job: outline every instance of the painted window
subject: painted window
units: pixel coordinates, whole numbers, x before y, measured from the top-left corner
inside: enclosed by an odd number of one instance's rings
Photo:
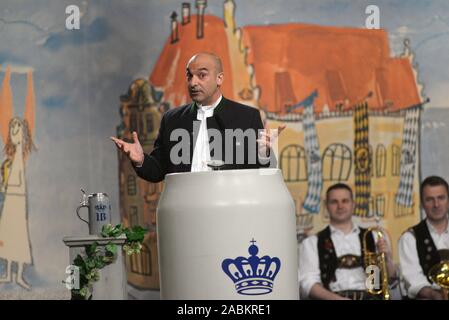
[[[376,150],[376,176],[379,177],[384,177],[386,173],[387,156],[387,152],[386,147],[382,144],[378,144]]]
[[[385,195],[381,194],[377,194],[370,198],[369,205],[369,212],[367,218],[377,217],[382,218],[385,216],[386,204]]]
[[[145,116],[146,124],[146,130],[147,134],[151,134],[153,132],[154,128],[153,118],[153,114],[149,113],[148,112]]]
[[[392,175],[395,176],[399,176],[400,174],[400,166],[401,154],[401,150],[399,146],[394,144],[392,146]]]
[[[152,270],[151,265],[152,267],[151,251],[146,244],[142,244],[142,248],[140,253],[138,254],[134,254],[130,256],[131,272],[142,275],[147,276],[151,276],[152,274]]]
[[[129,175],[127,179],[127,187],[128,195],[132,196],[137,194],[137,190],[136,177],[133,175]]]
[[[335,143],[330,145],[325,149],[323,153],[322,159],[323,181],[347,181],[350,175],[352,164],[352,155],[351,151],[349,147],[343,144]]]
[[[137,115],[136,112],[131,111],[130,118],[130,132],[136,131],[137,133],[138,131]]]
[[[130,206],[129,217],[129,221],[130,227],[133,227],[139,225],[138,213],[138,209],[137,206]]]
[[[287,182],[307,181],[307,174],[306,155],[303,147],[299,145],[289,145],[282,150],[280,158],[281,159],[280,164],[281,171],[283,172],[284,180]]]

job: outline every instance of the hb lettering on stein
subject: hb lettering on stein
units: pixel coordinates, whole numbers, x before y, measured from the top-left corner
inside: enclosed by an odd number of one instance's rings
[[[77,215],[80,219],[88,224],[89,228],[89,234],[94,235],[101,235],[103,225],[110,224],[111,222],[111,218],[110,214],[111,210],[109,199],[106,193],[95,193],[87,195],[82,188],[81,191],[83,193],[83,197],[79,205],[76,210]],[[83,219],[80,215],[79,210],[83,207],[88,207],[88,220]]]

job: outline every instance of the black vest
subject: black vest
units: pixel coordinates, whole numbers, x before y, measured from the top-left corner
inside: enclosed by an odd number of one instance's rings
[[[331,237],[330,227],[328,226],[317,234],[318,240],[318,247],[319,263],[322,283],[325,288],[329,290],[329,283],[332,281],[336,281],[335,274],[337,267],[338,262],[334,246]],[[369,251],[375,251],[375,245],[374,238],[370,232],[367,238],[367,246]],[[359,238],[361,246],[363,242],[363,236],[367,229],[359,227],[360,231],[359,234]],[[362,263],[364,263],[364,253],[362,247],[361,254]]]
[[[426,223],[426,218],[419,223],[420,224],[415,225],[412,229],[415,236],[417,249],[419,260],[425,276],[427,276],[429,271],[431,267],[440,262],[441,257],[433,241]]]

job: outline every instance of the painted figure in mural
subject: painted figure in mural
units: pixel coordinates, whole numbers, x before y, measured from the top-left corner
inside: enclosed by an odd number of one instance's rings
[[[355,208],[352,190],[348,185],[341,183],[330,186],[326,193],[326,207],[329,214],[330,224],[316,235],[308,236],[300,245],[299,270],[301,298],[333,300],[364,299],[376,299],[381,298],[366,291],[367,274],[365,272],[365,257],[366,253],[363,249],[364,238],[366,238],[366,246],[369,252],[384,252],[386,259],[386,268],[391,282],[396,274],[396,267],[393,262],[390,246],[386,240],[369,231],[365,236],[366,229],[356,226],[351,219]]]
[[[6,259],[6,275],[0,279],[0,283],[14,282],[26,289],[31,289],[31,287],[25,280],[23,275],[26,264],[32,264],[32,258],[27,216],[27,193],[25,171],[25,164],[28,157],[34,147],[32,136],[34,121],[34,94],[32,91],[32,83],[31,72],[28,76],[28,91],[25,110],[25,119],[15,118],[7,119],[7,115],[12,115],[12,97],[10,93],[9,82],[10,73],[8,68],[3,85],[0,104],[1,113],[0,122],[1,130],[5,143],[5,159],[2,166],[2,174],[4,198],[3,206],[0,217],[0,258]],[[17,263],[17,273],[14,279],[12,275],[12,270],[13,263]],[[9,124],[5,130],[5,123]]]
[[[432,273],[432,268],[437,266],[444,260],[449,261],[449,227],[448,223],[449,201],[449,189],[448,184],[443,178],[436,176],[429,176],[422,182],[420,190],[422,206],[425,212],[426,216],[421,222],[405,231],[399,240],[399,259],[405,287],[407,291],[408,298],[415,299],[430,299],[439,300],[443,298],[443,293],[438,285],[432,282],[429,277]]]
[[[212,53],[198,53],[188,61],[186,69],[186,77],[188,90],[193,103],[189,104],[167,111],[162,118],[159,133],[151,154],[144,154],[136,132],[133,132],[133,142],[129,143],[111,136],[117,147],[127,155],[133,164],[137,174],[143,179],[154,182],[162,181],[166,174],[174,172],[205,171],[212,170],[208,166],[209,160],[220,160],[225,162],[224,169],[245,169],[274,166],[276,159],[274,153],[269,151],[278,135],[286,126],[281,127],[274,133],[268,134],[264,129],[259,111],[254,108],[232,101],[223,97],[220,88],[224,80],[224,75],[221,59]],[[236,131],[240,129],[244,132],[253,132],[254,139],[245,144],[245,140],[228,143],[225,134],[230,129]],[[211,129],[215,129],[221,136],[220,150],[211,147],[210,137],[213,133]],[[174,142],[172,135],[179,133]],[[177,142],[181,136],[181,148]],[[243,161],[239,161],[238,155],[242,155]],[[212,142],[217,142],[215,134]],[[178,158],[180,150],[182,155]]]

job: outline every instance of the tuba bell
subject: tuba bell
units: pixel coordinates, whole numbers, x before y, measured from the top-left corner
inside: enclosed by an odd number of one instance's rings
[[[378,266],[380,270],[381,281],[381,285],[380,289],[367,288],[367,290],[371,295],[381,296],[383,300],[390,300],[390,294],[388,280],[389,278],[387,269],[386,258],[385,253],[382,252],[372,251],[369,250],[367,244],[367,236],[370,232],[374,231],[379,239],[384,238],[384,234],[380,227],[374,226],[376,227],[369,227],[365,232],[363,236],[363,245],[364,259],[365,267],[372,265]]]
[[[433,266],[429,271],[428,275],[428,279],[432,282],[440,286],[444,300],[448,300],[449,278],[449,260],[444,260],[439,263]]]

